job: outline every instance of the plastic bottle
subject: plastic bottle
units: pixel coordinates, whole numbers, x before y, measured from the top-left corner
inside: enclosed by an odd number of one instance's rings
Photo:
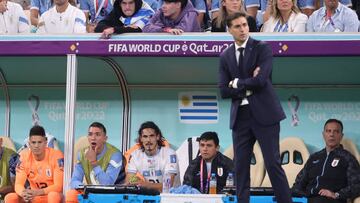
[[[215,173],[212,173],[211,176],[209,186],[209,194],[217,194],[217,182]]]
[[[165,173],[163,177],[162,188],[162,193],[169,193],[169,192],[171,185],[171,177],[169,173]]]
[[[234,186],[234,182],[233,173],[229,173],[226,180],[226,187],[230,187]]]

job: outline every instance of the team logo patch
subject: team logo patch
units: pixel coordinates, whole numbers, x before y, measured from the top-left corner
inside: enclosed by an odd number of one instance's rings
[[[46,170],[46,175],[47,177],[51,177],[51,171],[48,167]]]
[[[176,163],[177,161],[176,155],[174,154],[175,155],[170,155],[170,163]]]
[[[336,167],[338,164],[340,160],[339,158],[334,158],[331,164],[332,167]]]
[[[223,168],[222,167],[218,167],[217,170],[218,177],[219,175],[220,177],[223,176]]]

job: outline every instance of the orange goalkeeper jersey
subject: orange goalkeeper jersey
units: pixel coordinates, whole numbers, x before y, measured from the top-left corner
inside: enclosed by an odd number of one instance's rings
[[[17,166],[16,171],[15,191],[19,195],[23,192],[26,179],[29,181],[31,189],[43,189],[46,195],[47,194],[52,191],[57,192],[62,192],[63,182],[63,175],[64,157],[61,151],[50,148],[45,148],[45,155],[44,159],[40,161],[36,161],[30,149],[23,150],[20,154],[20,161]]]

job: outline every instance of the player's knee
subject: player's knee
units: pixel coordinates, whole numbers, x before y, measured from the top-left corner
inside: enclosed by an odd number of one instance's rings
[[[61,203],[62,201],[62,194],[58,192],[49,192],[48,195],[48,202],[51,203]]]
[[[21,196],[17,195],[17,193],[10,193],[6,195],[4,199],[6,203],[16,203],[20,202],[20,197]]]
[[[66,202],[67,203],[77,203],[78,201],[78,196],[80,193],[76,190],[70,190],[66,192],[66,198],[65,196]]]

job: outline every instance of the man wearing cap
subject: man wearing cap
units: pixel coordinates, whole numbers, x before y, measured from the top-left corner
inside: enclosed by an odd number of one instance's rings
[[[5,196],[5,202],[10,203],[26,202],[39,203],[47,202],[50,203],[60,203],[62,200],[63,176],[64,157],[61,151],[50,148],[47,147],[47,142],[44,128],[40,126],[35,126],[31,128],[29,135],[29,144],[30,150],[26,149],[20,153],[20,160],[16,169],[15,193],[11,193]],[[24,187],[26,180],[30,182],[30,188],[26,188]]]
[[[190,1],[186,0],[164,0],[162,7],[155,14],[150,20],[150,23],[144,27],[143,32],[147,32],[151,33],[156,32],[166,32],[172,34],[179,35],[185,32],[199,32],[201,31],[199,23],[197,19],[198,14],[196,10]]]

